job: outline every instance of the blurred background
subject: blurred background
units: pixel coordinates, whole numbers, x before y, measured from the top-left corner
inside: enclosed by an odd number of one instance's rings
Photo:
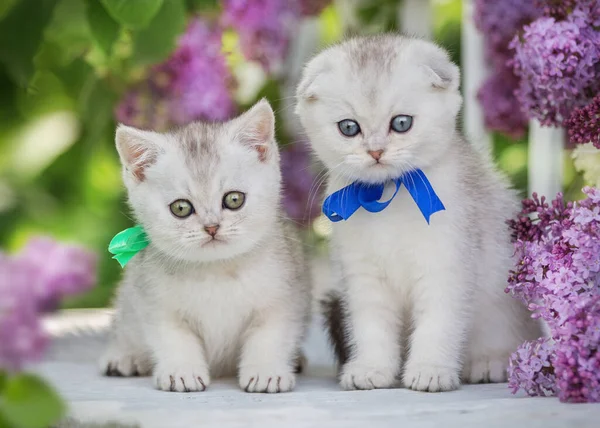
[[[1,0],[0,5],[0,248],[10,253],[19,250],[31,236],[48,235],[59,240],[78,242],[99,254],[98,285],[89,292],[66,301],[65,307],[106,307],[122,270],[105,249],[114,234],[132,225],[121,180],[119,162],[113,139],[116,123],[123,122],[137,127],[161,130],[197,119],[224,120],[238,113],[265,95],[277,111],[278,140],[282,147],[283,170],[286,187],[285,210],[301,225],[314,252],[324,251],[329,224],[319,216],[321,169],[311,159],[293,113],[293,92],[303,63],[317,50],[348,35],[399,30],[402,26],[402,2],[394,0],[291,1],[119,0]],[[492,135],[494,157],[524,197],[527,193],[528,161],[527,134],[526,123]],[[431,37],[450,51],[454,61],[461,64],[461,33],[463,0],[432,0],[428,3]],[[566,156],[562,179],[568,200],[578,197],[583,182]]]

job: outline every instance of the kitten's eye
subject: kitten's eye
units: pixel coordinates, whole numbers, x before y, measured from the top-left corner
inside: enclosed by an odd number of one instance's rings
[[[237,210],[241,208],[244,204],[245,200],[245,193],[237,191],[232,191],[225,194],[223,198],[223,208],[231,210]]]
[[[192,204],[187,200],[182,199],[174,201],[170,205],[170,210],[174,216],[179,217],[177,218],[183,219],[188,217],[194,213],[194,208]]]
[[[400,133],[407,132],[411,128],[413,120],[412,116],[404,115],[399,115],[392,118],[390,126],[393,131]]]
[[[349,119],[345,119],[337,123],[338,127],[341,133],[345,136],[349,137],[353,137],[360,133],[361,130],[359,125],[356,121]]]

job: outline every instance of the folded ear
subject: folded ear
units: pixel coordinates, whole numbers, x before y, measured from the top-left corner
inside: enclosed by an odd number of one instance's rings
[[[116,145],[124,170],[131,174],[136,181],[140,182],[145,179],[145,169],[155,162],[161,150],[160,142],[161,140],[161,135],[155,132],[141,130],[120,124],[117,128],[116,133]]]
[[[260,161],[266,161],[271,153],[275,149],[275,118],[274,113],[269,103],[266,99],[262,99],[249,110],[236,119],[236,131],[239,141],[255,150],[258,154]]]
[[[437,89],[450,90],[454,91],[459,89],[460,83],[460,71],[458,67],[445,55],[436,55],[428,59],[427,63],[421,65],[421,67],[429,78],[433,87]]]

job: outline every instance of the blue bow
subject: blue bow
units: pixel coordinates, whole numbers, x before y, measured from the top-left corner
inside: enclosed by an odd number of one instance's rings
[[[432,214],[445,209],[443,204],[435,192],[422,170],[416,169],[392,180],[396,185],[396,191],[388,201],[379,202],[384,190],[384,184],[370,184],[357,181],[342,189],[335,192],[326,198],[323,204],[323,213],[333,222],[346,220],[354,214],[361,206],[369,212],[379,212],[385,209],[395,197],[403,183],[428,223]]]

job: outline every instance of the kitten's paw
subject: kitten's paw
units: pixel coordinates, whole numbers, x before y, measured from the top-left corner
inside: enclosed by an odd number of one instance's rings
[[[244,391],[254,393],[273,393],[286,392],[290,391],[294,388],[296,380],[295,374],[286,370],[274,370],[269,367],[259,367],[253,366],[240,369],[239,380],[239,385]]]
[[[396,385],[396,372],[385,368],[378,368],[369,366],[355,362],[349,362],[343,366],[339,378],[340,386],[345,390],[364,390],[392,388]]]
[[[499,383],[507,381],[507,369],[509,357],[508,355],[504,357],[479,357],[467,362],[463,367],[462,378],[465,383]]]
[[[210,376],[207,368],[203,366],[194,365],[174,367],[170,366],[162,366],[159,364],[155,370],[154,383],[157,389],[165,391],[184,392],[190,392],[203,391],[210,385]]]
[[[146,376],[150,375],[152,368],[150,363],[143,358],[130,355],[125,355],[109,351],[99,360],[99,368],[102,375],[109,376],[121,376],[125,377],[138,376]]]
[[[449,367],[439,366],[427,364],[407,364],[403,377],[403,382],[406,388],[418,391],[435,392],[451,391],[459,388],[460,383],[458,371]]]

